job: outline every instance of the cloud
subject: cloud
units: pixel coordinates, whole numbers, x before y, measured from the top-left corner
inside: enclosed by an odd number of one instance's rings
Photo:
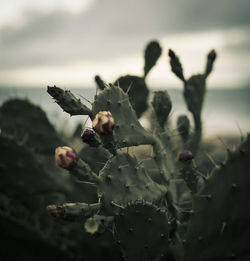
[[[38,10],[25,13],[26,23],[19,27],[5,27],[0,30],[0,69],[20,68],[30,66],[55,65],[71,63],[78,60],[91,59],[107,59],[118,56],[136,54],[141,53],[142,48],[148,40],[174,34],[180,34],[184,32],[202,32],[210,30],[249,26],[250,22],[250,5],[249,0],[212,0],[208,1],[194,0],[156,0],[129,0],[125,1],[111,0],[96,0],[86,12],[74,12],[59,8],[47,14]]]

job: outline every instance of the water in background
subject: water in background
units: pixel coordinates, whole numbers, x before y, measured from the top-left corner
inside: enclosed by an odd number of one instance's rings
[[[204,126],[204,136],[223,135],[240,135],[239,126],[244,134],[250,131],[250,91],[249,87],[244,89],[216,90],[215,89],[207,91],[202,117]],[[0,88],[0,105],[5,101],[12,98],[24,98],[30,100],[36,105],[40,105],[47,114],[50,121],[60,133],[69,134],[73,132],[77,124],[78,123],[85,124],[87,117],[83,116],[75,116],[71,117],[66,113],[64,113],[58,105],[51,98],[46,91],[46,88],[9,88]],[[187,113],[187,111],[183,99],[181,90],[169,89],[168,91],[173,103],[173,109],[171,116],[174,122],[179,114]],[[87,105],[89,104],[82,97],[92,101],[96,91],[95,88],[76,88],[71,91],[77,96]],[[90,126],[90,120],[87,121],[87,126]]]

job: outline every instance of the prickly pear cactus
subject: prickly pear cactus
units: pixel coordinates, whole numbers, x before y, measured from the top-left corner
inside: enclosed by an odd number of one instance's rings
[[[170,59],[170,63],[172,71],[184,84],[184,89],[183,96],[188,109],[192,114],[194,122],[194,133],[189,141],[190,145],[190,150],[195,154],[198,150],[202,135],[202,129],[201,114],[206,88],[206,80],[212,70],[214,62],[216,58],[216,52],[212,49],[207,56],[207,62],[204,73],[191,76],[188,80],[185,79],[182,66],[180,61],[178,57],[171,48],[168,53]]]
[[[123,256],[125,260],[158,260],[166,254],[167,247],[169,244],[169,232],[168,217],[166,213],[166,210],[158,208],[154,204],[141,201],[136,201],[127,205],[115,219],[116,239],[122,250]]]
[[[149,144],[153,146],[156,151],[160,149],[159,141],[149,132],[144,129],[139,122],[133,109],[129,101],[128,95],[119,86],[109,85],[96,97],[89,114],[92,119],[95,130],[101,141],[102,145],[96,150],[106,150],[110,152],[109,156],[103,168],[97,173],[85,162],[80,158],[76,163],[76,158],[74,150],[65,152],[64,147],[56,149],[56,159],[58,163],[68,163],[59,165],[67,169],[74,176],[82,182],[86,182],[96,187],[98,197],[99,201],[93,204],[79,203],[72,203],[48,207],[49,213],[56,217],[60,217],[66,220],[79,220],[80,217],[85,218],[89,218],[85,225],[86,230],[92,233],[96,233],[102,231],[103,223],[110,228],[121,247],[124,257],[128,260],[134,260],[134,255],[142,258],[136,260],[157,260],[168,251],[166,247],[170,240],[168,230],[174,226],[173,213],[167,211],[167,199],[168,187],[166,186],[167,180],[164,185],[156,182],[156,177],[153,179],[147,171],[135,157],[126,152],[120,151],[119,148]],[[146,237],[142,227],[141,218],[145,215],[145,221],[148,228],[148,234]],[[128,222],[132,224],[135,215],[137,217],[133,226],[124,231],[123,224]],[[105,129],[104,126],[108,125],[110,119],[114,127]],[[162,180],[162,171],[158,172],[158,180]],[[158,231],[154,236],[155,230],[154,226],[158,226]],[[141,256],[142,249],[149,249]],[[151,235],[154,235],[153,242],[151,240]],[[126,239],[132,236],[131,240]],[[164,228],[162,232],[160,228]]]
[[[250,239],[250,206],[245,201],[250,195],[250,168],[249,164],[250,154],[250,134],[247,139],[238,149],[233,152],[229,151],[227,162],[219,166],[209,175],[205,181],[205,187],[199,194],[194,196],[193,201],[193,207],[186,241],[184,249],[184,261],[194,260],[201,261],[216,260],[249,260],[250,256],[250,249],[249,245]],[[197,255],[197,248],[199,252]]]
[[[173,72],[184,82],[184,99],[188,110],[192,113],[194,121],[193,131],[187,115],[180,115],[177,121],[177,134],[168,125],[172,103],[167,91],[154,92],[152,104],[154,123],[151,131],[145,129],[137,120],[147,107],[147,89],[145,83],[145,78],[161,54],[161,46],[156,42],[152,42],[146,47],[145,56],[144,77],[126,76],[118,79],[115,84],[107,84],[99,77],[94,78],[101,91],[96,97],[90,109],[86,106],[70,92],[56,87],[49,87],[48,92],[65,111],[72,115],[89,115],[92,121],[93,129],[84,130],[80,138],[86,144],[77,156],[72,148],[67,154],[61,148],[57,149],[56,158],[58,165],[68,170],[71,175],[96,189],[97,201],[92,204],[81,202],[47,206],[49,213],[55,217],[67,220],[85,221],[85,230],[91,234],[101,234],[107,229],[112,233],[114,240],[120,248],[123,258],[130,261],[139,260],[151,260],[156,261],[162,259],[179,261],[200,260],[226,260],[230,259],[249,260],[250,256],[250,232],[248,228],[250,211],[243,199],[250,197],[249,163],[250,139],[241,145],[240,149],[230,154],[227,162],[218,167],[210,174],[203,174],[196,165],[196,156],[198,152],[202,134],[201,112],[205,94],[205,80],[212,70],[216,54],[214,50],[207,55],[207,65],[203,74],[192,76],[189,80],[185,79],[180,61],[173,51],[169,51],[170,62]],[[129,148],[141,147],[142,144],[150,147],[150,155],[142,157],[130,152]],[[153,170],[146,166],[154,166]],[[149,165],[144,164],[149,160]]]

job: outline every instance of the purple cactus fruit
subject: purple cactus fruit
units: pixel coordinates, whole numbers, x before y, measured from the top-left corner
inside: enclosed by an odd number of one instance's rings
[[[93,120],[92,125],[94,130],[99,134],[104,135],[112,133],[114,126],[114,119],[109,111],[100,111],[95,117]]]
[[[182,153],[180,153],[179,157],[179,161],[184,162],[190,162],[194,157],[191,151],[188,151],[187,150],[183,151]]]
[[[212,50],[208,53],[208,58],[214,61],[215,60],[217,55],[214,49]]]
[[[71,148],[66,146],[62,146],[64,147],[60,147],[56,148],[55,153],[55,158],[57,165],[65,169],[67,169],[69,170],[75,167],[76,163],[77,165],[78,158],[77,154],[74,149]]]
[[[89,144],[94,141],[94,137],[95,133],[92,129],[86,129],[82,132],[81,137],[82,141],[85,143]]]

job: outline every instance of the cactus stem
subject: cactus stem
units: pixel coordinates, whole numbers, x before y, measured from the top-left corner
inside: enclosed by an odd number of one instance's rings
[[[48,213],[53,216],[59,218],[66,220],[73,221],[81,220],[81,219],[85,217],[89,217],[93,215],[93,213],[100,209],[100,203],[91,204],[83,203],[64,203],[66,204],[56,205],[49,205],[47,208]]]

